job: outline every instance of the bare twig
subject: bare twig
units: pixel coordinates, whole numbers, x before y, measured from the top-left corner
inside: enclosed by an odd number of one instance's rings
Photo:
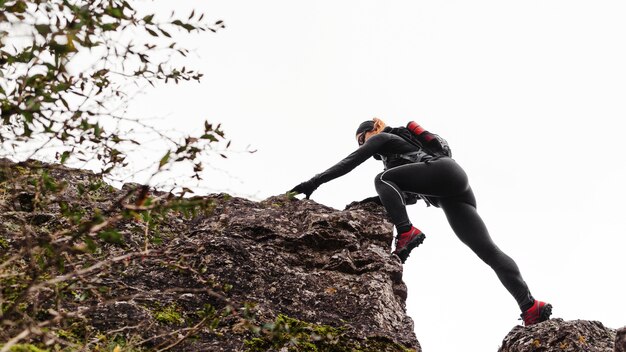
[[[8,352],[11,348],[13,346],[23,339],[30,335],[32,329],[28,328],[27,328],[7,342],[0,351],[1,352]]]
[[[64,275],[58,276],[54,278],[32,286],[28,289],[28,293],[33,292],[42,288],[48,286],[65,281],[74,277],[87,274],[106,266],[135,257],[152,255],[156,255],[155,253],[150,251],[146,252],[142,251],[128,254],[101,261],[87,268],[75,271]]]
[[[180,338],[175,342],[169,345],[164,348],[158,350],[157,352],[162,352],[170,349],[176,346],[182,342],[194,333],[199,330],[202,325],[207,321],[209,317],[208,316],[203,319],[197,324],[193,327],[188,329],[188,330],[187,334],[186,334]]]

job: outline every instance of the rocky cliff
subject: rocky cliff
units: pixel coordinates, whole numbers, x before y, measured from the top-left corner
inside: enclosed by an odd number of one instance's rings
[[[391,254],[392,230],[381,207],[371,203],[355,204],[341,211],[309,201],[279,196],[256,202],[223,194],[204,197],[179,198],[134,184],[118,189],[106,185],[100,177],[89,172],[35,162],[17,164],[0,159],[0,349],[15,351],[249,351],[404,352],[421,350],[404,307],[408,291],[402,280],[402,264]],[[611,330],[598,322],[553,320],[529,327],[516,326],[505,338],[499,352],[545,351],[626,352],[626,330]]]
[[[88,172],[37,163],[13,164],[5,160],[1,165],[0,240],[1,320],[0,345],[8,343],[28,348],[108,351],[118,347],[124,350],[239,351],[421,351],[413,330],[413,321],[405,313],[406,287],[402,280],[402,265],[396,257],[389,256],[393,229],[384,218],[381,208],[373,204],[359,205],[340,211],[309,201],[279,196],[256,202],[221,194],[172,202],[170,211],[158,213],[152,205],[169,198],[167,194],[148,191],[135,185],[126,185],[121,191],[108,186],[97,176]],[[193,210],[189,202],[205,205],[202,211]]]

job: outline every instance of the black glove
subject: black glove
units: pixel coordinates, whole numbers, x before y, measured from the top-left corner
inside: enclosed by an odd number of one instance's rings
[[[305,194],[307,200],[308,199],[309,199],[311,195],[318,187],[318,185],[314,182],[310,180],[301,183],[293,188],[288,192],[293,192],[297,194]]]

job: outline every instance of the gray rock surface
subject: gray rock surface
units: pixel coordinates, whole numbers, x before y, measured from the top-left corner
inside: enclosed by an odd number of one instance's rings
[[[230,293],[233,299],[245,299],[257,302],[257,314],[264,320],[271,320],[279,313],[305,321],[334,326],[346,324],[352,333],[361,339],[382,338],[419,350],[413,329],[413,322],[405,313],[406,286],[402,281],[402,266],[397,257],[391,256],[392,228],[384,219],[381,208],[368,204],[341,211],[326,207],[309,200],[290,200],[282,197],[273,197],[259,203],[236,198],[218,204],[212,216],[199,219],[190,226],[190,241],[196,257],[209,258],[208,269],[218,281],[227,282],[233,287]]]
[[[325,338],[323,331],[330,328],[339,329],[321,351],[351,351],[356,346],[363,351],[421,351],[405,308],[407,289],[402,280],[402,266],[398,258],[390,255],[393,236],[391,224],[385,220],[384,209],[374,204],[357,204],[342,212],[307,200],[290,199],[285,196],[272,197],[260,202],[220,194],[200,198],[213,205],[210,213],[189,218],[175,211],[164,214],[153,229],[147,229],[141,218],[123,218],[114,225],[123,240],[121,244],[101,243],[95,253],[87,255],[75,254],[71,264],[77,268],[89,267],[96,260],[108,260],[134,254],[74,280],[67,293],[52,300],[53,295],[37,294],[23,304],[25,311],[33,310],[32,319],[48,319],[47,309],[53,307],[78,318],[51,330],[50,334],[68,338],[79,345],[102,338],[114,344],[123,341],[149,350],[162,348],[193,330],[193,337],[176,344],[171,351],[246,351],[259,336],[258,329],[282,316],[306,325],[302,330],[312,343]],[[118,209],[115,202],[138,185],[126,185],[121,191],[103,184],[99,177],[90,172],[40,163],[15,164],[3,159],[0,164],[0,184],[3,196],[0,200],[0,239],[7,258],[43,239],[70,227],[68,219],[61,216],[62,209],[80,209],[85,219],[96,211],[112,217]],[[42,169],[58,186],[59,191],[46,202],[40,202],[32,180],[41,179]],[[5,274],[20,280],[29,263],[17,260],[4,267]],[[0,344],[20,332],[19,327],[5,320],[6,329],[0,329]],[[3,286],[3,297],[18,297],[21,285]],[[197,325],[208,315],[216,315],[215,324]],[[52,266],[46,277],[59,275]],[[263,350],[284,350],[281,346],[274,345]],[[36,336],[24,342],[39,343]],[[153,197],[164,194],[152,191]],[[24,235],[25,227],[32,238]]]
[[[517,326],[510,331],[503,341],[499,352],[549,352],[553,351],[574,352],[614,352],[616,331],[606,327],[601,322],[595,321],[576,320],[572,321],[565,321],[561,319],[552,319],[548,321],[527,327]]]

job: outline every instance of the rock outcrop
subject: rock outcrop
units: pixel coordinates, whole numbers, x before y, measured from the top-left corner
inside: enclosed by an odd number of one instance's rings
[[[273,197],[259,203],[236,198],[221,202],[216,208],[212,216],[199,219],[190,226],[190,240],[198,257],[211,257],[209,270],[218,281],[228,282],[232,287],[231,298],[256,302],[257,315],[264,321],[270,321],[280,314],[317,324],[349,327],[349,331],[362,340],[388,341],[419,350],[413,331],[413,322],[405,313],[406,287],[402,281],[402,267],[398,259],[389,255],[392,238],[391,226],[381,216],[381,209],[372,205],[363,206],[344,211],[338,211],[307,200],[290,200],[283,197]]]
[[[402,265],[397,257],[391,256],[392,230],[381,207],[371,203],[353,204],[342,212],[310,201],[279,196],[256,202],[223,194],[190,198],[187,203],[137,185],[126,185],[118,191],[90,172],[34,162],[16,164],[0,159],[0,350],[10,342],[18,350],[155,351],[246,351],[395,352],[422,351],[405,310],[407,290],[402,280]],[[505,337],[499,352],[545,351],[626,352],[626,328],[617,332],[597,322],[552,320],[528,327],[517,326]],[[167,199],[172,204],[165,213],[152,206]],[[203,205],[198,213],[193,205]]]
[[[505,338],[498,352],[547,352],[552,351],[575,352],[606,352],[623,351],[625,347],[624,334],[624,329],[622,329],[616,341],[616,330],[605,327],[601,322],[580,320],[566,321],[557,318],[538,324],[527,327],[518,326],[512,329]]]
[[[223,194],[197,198],[211,205],[211,211],[201,215],[184,216],[183,208],[164,214],[149,213],[129,199],[130,218],[118,216],[113,227],[97,235],[92,229],[91,237],[100,244],[84,255],[68,250],[64,268],[60,271],[53,265],[43,265],[39,278],[41,290],[28,289],[29,262],[10,255],[48,241],[61,242],[72,236],[62,232],[96,213],[103,218],[115,216],[123,205],[116,205],[134,186],[129,184],[121,190],[107,186],[93,173],[38,163],[13,164],[5,160],[0,164],[0,184],[3,196],[0,203],[0,239],[4,253],[0,257],[4,278],[11,278],[11,284],[2,286],[2,307],[14,317],[25,314],[35,321],[49,321],[44,331],[37,330],[18,342],[51,349],[56,340],[93,350],[97,346],[131,346],[147,350],[212,351],[422,351],[413,331],[413,322],[405,312],[406,287],[402,280],[402,265],[397,257],[391,256],[392,226],[385,219],[382,208],[374,204],[358,204],[342,212],[307,200],[279,196],[256,202]],[[0,318],[0,346],[21,332],[8,315]],[[24,290],[30,292],[30,299],[19,301],[19,308],[13,309],[11,299],[19,300]],[[52,314],[60,314],[68,317],[56,327]],[[93,245],[88,241],[74,246],[83,249]],[[165,194],[150,192],[155,199]],[[52,185],[47,191],[41,185]]]

